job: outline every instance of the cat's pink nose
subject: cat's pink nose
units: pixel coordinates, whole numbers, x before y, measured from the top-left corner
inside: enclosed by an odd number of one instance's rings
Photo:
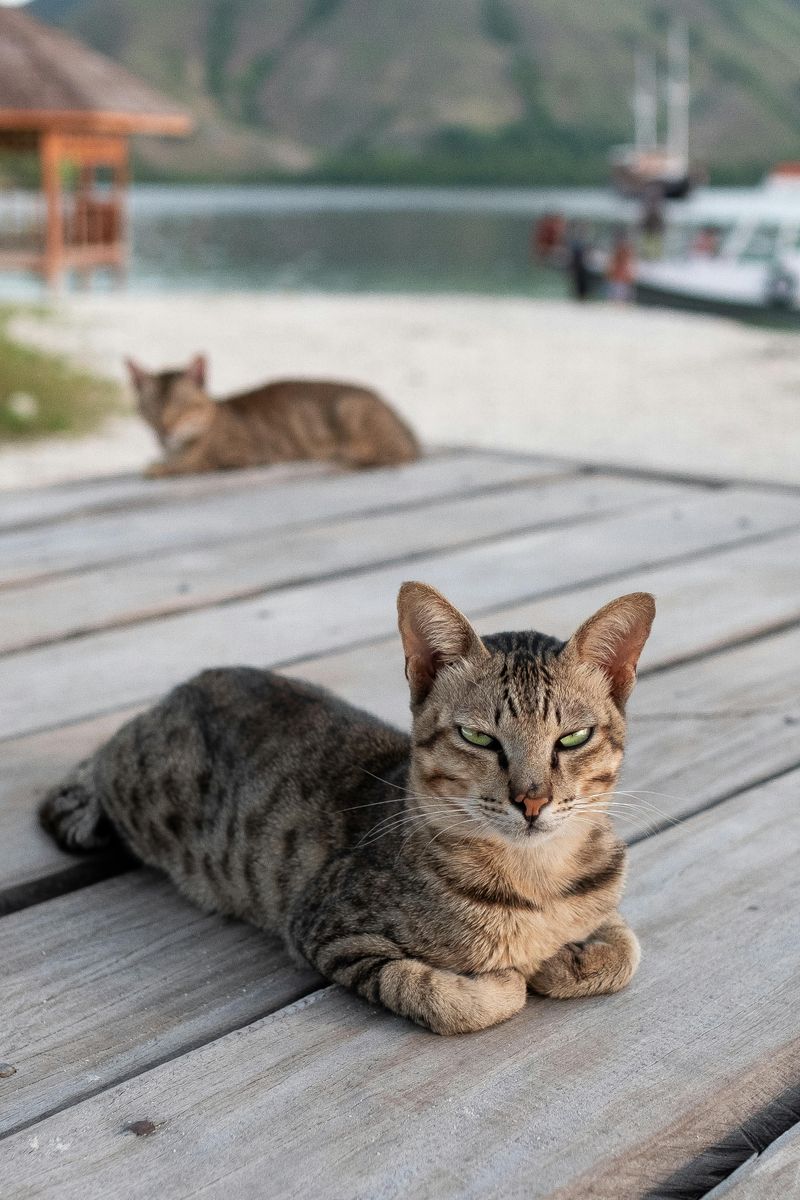
[[[550,795],[534,795],[530,793],[519,794],[515,799],[514,803],[521,807],[527,819],[529,820],[537,818],[542,810],[551,800]]]

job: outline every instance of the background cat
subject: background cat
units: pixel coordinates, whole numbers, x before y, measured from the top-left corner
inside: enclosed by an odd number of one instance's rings
[[[151,476],[200,472],[295,460],[329,460],[351,468],[395,465],[415,460],[421,451],[412,431],[376,392],[350,383],[306,380],[280,380],[215,402],[206,391],[207,365],[205,357],[196,356],[187,368],[150,373],[132,360],[126,360],[141,415],[155,431],[166,456],[147,470]]]
[[[479,637],[465,617],[432,587],[405,583],[397,602],[414,718],[411,738],[319,689],[264,671],[241,668],[207,671],[131,722],[45,799],[43,825],[69,850],[95,850],[120,837],[141,860],[167,872],[183,893],[207,910],[216,909],[280,934],[293,954],[329,978],[442,1034],[477,1030],[507,1018],[523,1006],[527,987],[558,998],[619,990],[629,982],[639,961],[638,942],[617,911],[624,878],[626,847],[615,838],[606,810],[623,756],[624,708],[655,610],[652,596],[637,592],[607,604],[565,643],[531,631]]]

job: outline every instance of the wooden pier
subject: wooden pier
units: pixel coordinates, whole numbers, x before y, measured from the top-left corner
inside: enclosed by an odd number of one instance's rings
[[[3,1199],[351,1198],[630,1198],[687,1195],[762,1200],[800,1195],[800,725],[800,490],[673,481],[508,455],[453,451],[397,470],[348,474],[288,467],[174,480],[115,479],[0,495],[0,1189]],[[280,947],[252,928],[195,910],[152,871],[60,854],[37,828],[34,809],[43,790],[140,708],[201,667],[238,663],[269,665],[318,682],[390,720],[407,723],[407,693],[393,607],[398,584],[409,577],[430,581],[470,615],[482,631],[535,627],[563,637],[604,601],[636,588],[655,592],[659,611],[630,710],[630,739],[623,787],[637,791],[646,809],[620,831],[633,843],[624,911],[643,943],[643,964],[630,989],[616,996],[560,1003],[531,997],[522,1015],[480,1035],[440,1039],[294,966]],[[765,1127],[787,1132],[757,1156]]]

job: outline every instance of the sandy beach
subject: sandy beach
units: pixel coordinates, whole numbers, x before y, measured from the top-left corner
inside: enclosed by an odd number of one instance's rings
[[[282,375],[354,379],[380,389],[416,427],[427,443],[523,450],[596,463],[714,477],[789,483],[800,483],[800,357],[796,335],[747,327],[720,319],[664,311],[507,298],[437,296],[220,294],[70,296],[49,313],[19,315],[10,326],[17,339],[62,352],[104,374],[123,379],[126,354],[154,368],[178,364],[200,350],[210,355],[212,392],[218,396]],[[134,415],[113,420],[103,431],[84,439],[58,439],[0,449],[0,485],[8,489],[73,478],[138,470],[157,455],[152,437]]]

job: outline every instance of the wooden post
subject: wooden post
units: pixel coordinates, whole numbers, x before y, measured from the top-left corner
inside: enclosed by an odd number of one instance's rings
[[[129,163],[129,143],[127,138],[119,138],[119,156],[113,168],[113,180],[114,218],[116,227],[115,234],[117,245],[116,279],[118,287],[123,287],[126,282],[129,264],[127,197],[130,178]]]
[[[74,199],[72,215],[74,230],[70,238],[70,244],[79,251],[91,246],[97,240],[96,233],[97,217],[92,208],[94,171],[94,165],[85,162],[80,165],[77,189]],[[84,290],[88,290],[92,277],[92,267],[85,263],[76,268],[77,284]]]
[[[46,232],[43,271],[44,276],[49,286],[55,286],[59,281],[63,263],[64,239],[64,227],[60,170],[60,149],[58,135],[49,132],[42,134],[40,141],[40,153],[42,185],[46,203]]]

